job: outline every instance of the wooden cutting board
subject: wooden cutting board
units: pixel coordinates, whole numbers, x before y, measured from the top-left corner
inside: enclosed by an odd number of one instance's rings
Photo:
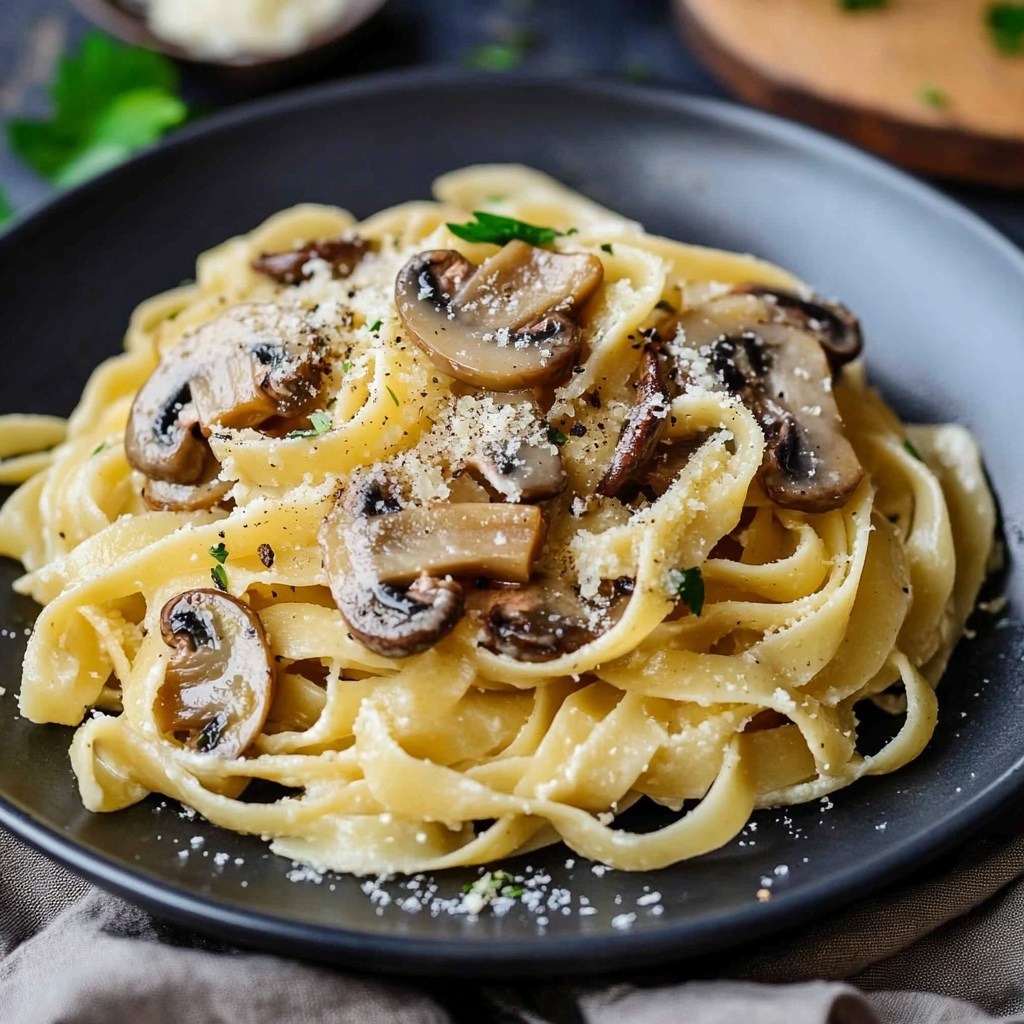
[[[910,168],[927,173],[1016,188],[1024,188],[1024,54],[1005,54],[997,48],[985,20],[989,0],[890,0],[881,7],[845,12],[837,0],[674,0],[684,34],[698,57],[744,100],[842,136]]]

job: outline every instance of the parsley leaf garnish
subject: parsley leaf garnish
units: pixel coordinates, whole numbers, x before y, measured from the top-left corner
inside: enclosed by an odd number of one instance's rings
[[[94,456],[98,454],[103,451],[106,446],[106,442],[102,441],[92,450],[91,455]]]
[[[381,330],[382,324],[382,319],[377,319],[369,328],[369,332],[376,334]]]
[[[482,211],[473,211],[474,220],[463,224],[448,223],[447,227],[457,237],[470,243],[488,243],[503,245],[512,240],[520,240],[539,247],[550,245],[554,239],[564,233],[553,228],[535,225],[519,220]]]
[[[564,445],[567,441],[567,436],[557,428],[549,426],[547,433],[547,437],[549,442],[558,446]]]
[[[290,431],[286,436],[288,438],[304,438],[320,436],[331,430],[333,424],[331,417],[324,410],[317,410],[309,414],[310,428]]]
[[[228,580],[226,571],[223,565],[219,564],[211,568],[211,577],[217,588],[223,591],[227,591],[228,587]]]
[[[139,149],[156,141],[166,132],[186,120],[189,108],[177,95],[178,75],[170,61],[155,53],[121,44],[97,32],[86,35],[76,53],[62,58],[51,92],[52,114],[48,120],[13,120],[7,125],[10,148],[39,173],[58,186],[71,186],[118,164]]]
[[[866,10],[886,6],[887,0],[838,0],[840,8],[845,11],[855,11]]]
[[[14,216],[14,211],[7,198],[4,192],[0,189],[0,225],[2,225]]]
[[[903,443],[904,449],[915,459],[922,462],[924,461],[922,455],[909,439],[905,439]]]
[[[400,406],[399,400],[393,389],[389,386],[385,385],[387,391],[390,396],[396,407]]]
[[[218,563],[223,564],[227,559],[229,554],[228,550],[223,542],[219,542],[216,546],[213,546],[208,549],[208,552]]]
[[[613,247],[611,243],[604,243],[600,245],[601,250],[611,255],[614,255]]]
[[[949,107],[951,103],[951,97],[947,92],[937,86],[928,84],[923,86],[918,90],[917,97],[920,102],[925,105],[935,109],[945,109]]]
[[[342,362],[341,367],[343,373],[348,374],[352,369],[354,365],[352,361],[346,360]]]
[[[693,614],[699,617],[702,611],[705,597],[705,587],[700,567],[682,569],[673,569],[669,575],[669,584],[672,595],[678,600],[683,602]]]
[[[997,49],[1006,54],[1019,54],[1024,52],[1024,3],[990,3],[986,13],[986,23],[992,36],[992,40]]]

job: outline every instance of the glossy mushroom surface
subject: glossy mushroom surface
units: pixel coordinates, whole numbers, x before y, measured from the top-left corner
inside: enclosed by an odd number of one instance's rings
[[[251,262],[252,269],[284,285],[295,285],[312,278],[317,260],[329,266],[332,276],[337,279],[349,277],[371,248],[366,240],[356,237],[317,241],[288,250],[262,254]]]
[[[161,637],[173,651],[154,702],[154,716],[159,729],[191,749],[225,758],[240,757],[261,732],[273,699],[274,685],[273,661],[262,624],[257,614],[236,598],[212,589],[196,589],[177,595],[165,604],[160,615]]]
[[[602,262],[593,255],[555,253],[512,240],[477,268],[454,250],[434,250],[412,257],[398,273],[395,290],[396,304],[405,327],[438,368],[467,384],[496,391],[511,391],[563,382],[571,372],[582,349],[577,315],[603,279]]]

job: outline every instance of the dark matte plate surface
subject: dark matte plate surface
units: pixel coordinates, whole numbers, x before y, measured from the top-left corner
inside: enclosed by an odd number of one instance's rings
[[[418,75],[321,88],[229,114],[59,200],[0,240],[1,323],[6,365],[0,380],[0,409],[68,412],[95,362],[114,351],[136,302],[191,275],[196,254],[290,203],[307,200],[343,204],[360,216],[405,199],[426,196],[434,175],[475,161],[529,162],[664,235],[760,254],[778,262],[858,310],[866,326],[871,374],[904,415],[928,421],[957,420],[977,432],[1003,509],[1011,558],[1024,547],[1024,469],[1018,395],[1024,375],[1024,260],[1010,245],[972,216],[918,183],[844,146],[766,116],[715,103],[621,87]],[[19,721],[15,701],[28,604],[0,596],[0,647],[0,822],[74,869],[169,918],[227,937],[285,952],[394,971],[503,972],[590,970],[696,955],[797,923],[897,877],[967,834],[1018,790],[1024,775],[1023,573],[1013,565],[1004,584],[1011,603],[999,626],[982,621],[977,638],[962,643],[941,689],[941,720],[934,742],[918,761],[894,776],[863,780],[829,802],[756,815],[757,828],[717,853],[653,874],[596,873],[559,846],[506,866],[549,870],[554,881],[598,909],[589,916],[551,912],[545,929],[526,908],[477,920],[374,906],[352,878],[296,883],[258,839],[228,834],[150,802],[114,815],[94,816],[81,809],[66,753],[71,730]],[[438,880],[443,895],[454,896],[472,873],[452,872]],[[636,903],[648,890],[661,893],[662,914]],[[763,875],[775,878],[770,902],[755,899]],[[636,912],[630,931],[613,928],[614,916]],[[178,853],[196,835],[206,844],[183,859]],[[218,851],[231,856],[221,868],[212,863]]]

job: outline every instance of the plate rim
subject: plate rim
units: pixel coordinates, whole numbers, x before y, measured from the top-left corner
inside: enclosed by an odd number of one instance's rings
[[[94,883],[181,925],[266,950],[269,941],[288,944],[284,953],[389,972],[506,976],[537,973],[591,973],[613,965],[625,967],[697,956],[731,947],[804,923],[825,911],[882,890],[978,831],[1024,788],[1024,751],[1017,762],[930,829],[898,842],[869,860],[791,892],[780,892],[768,903],[752,902],[731,910],[711,911],[700,920],[666,924],[653,932],[565,936],[536,934],[513,938],[448,938],[436,941],[299,922],[261,910],[242,908],[151,877],[124,860],[118,862],[79,844],[0,793],[0,824],[31,846]],[[873,178],[878,187],[910,197],[973,236],[1014,270],[1024,285],[1024,253],[1010,239],[978,215],[930,185],[845,142],[777,116],[727,101],[665,88],[556,75],[507,74],[499,82],[507,90],[553,89],[599,100],[606,96],[646,109],[697,118],[789,145]],[[423,68],[383,73],[292,90],[215,113],[101,175],[22,214],[0,236],[0,252],[16,249],[23,234],[46,230],[51,219],[62,217],[65,208],[116,187],[118,178],[224,132],[298,109],[371,95],[495,82],[494,76],[449,69]]]

